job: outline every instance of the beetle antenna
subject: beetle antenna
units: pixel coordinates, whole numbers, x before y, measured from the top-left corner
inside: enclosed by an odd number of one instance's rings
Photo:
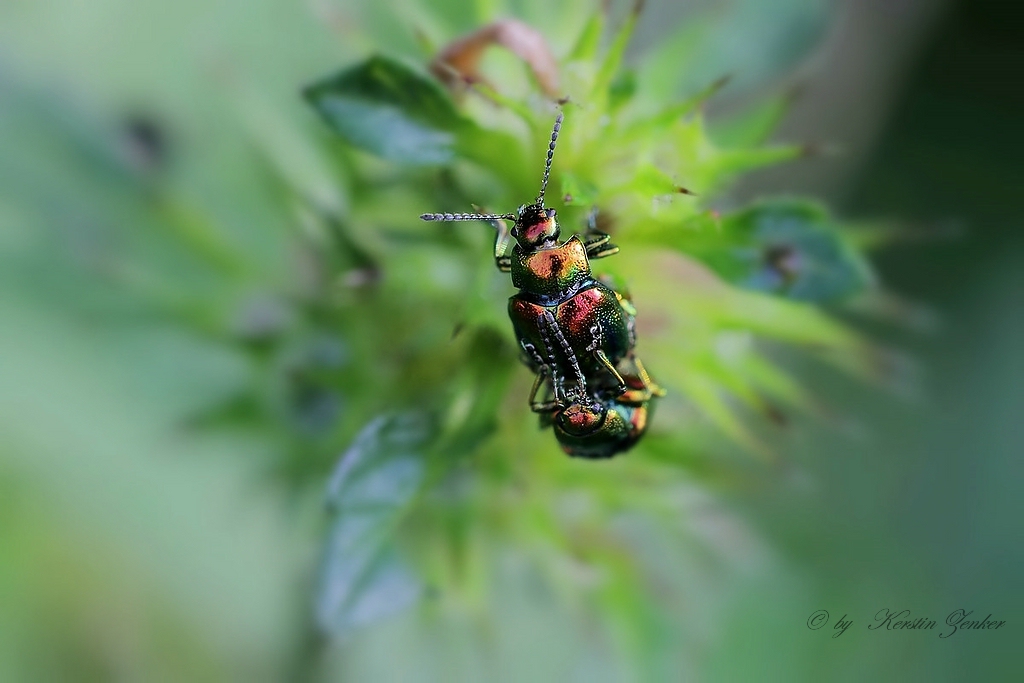
[[[555,121],[548,148],[545,167],[540,191],[537,201],[537,205],[543,207],[544,203],[544,197],[548,183],[552,164],[553,156],[557,140],[563,120],[563,114],[559,113]]]
[[[425,213],[419,217],[425,221],[443,221],[447,222],[454,221],[493,220],[516,220],[516,215],[511,213],[505,214],[489,214],[467,213]]]

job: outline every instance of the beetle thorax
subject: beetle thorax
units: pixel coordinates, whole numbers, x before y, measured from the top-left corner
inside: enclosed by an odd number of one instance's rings
[[[514,286],[531,294],[546,305],[553,305],[571,297],[592,278],[585,247],[578,237],[574,236],[561,245],[556,244],[549,247],[528,251],[517,245],[513,251],[511,269],[512,281]]]

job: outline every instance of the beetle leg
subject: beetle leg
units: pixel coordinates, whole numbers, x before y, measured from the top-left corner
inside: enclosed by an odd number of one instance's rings
[[[593,259],[601,258],[615,254],[619,251],[618,246],[610,243],[611,236],[597,228],[597,210],[595,206],[588,214],[587,224],[582,237],[588,258]]]
[[[598,348],[593,351],[595,357],[602,366],[611,373],[617,383],[616,393],[620,395],[626,391],[627,386],[625,381],[603,351]]]
[[[505,221],[506,220],[495,220],[488,221],[496,231],[496,236],[494,248],[494,254],[495,264],[499,271],[504,272],[510,272],[511,268],[511,258],[506,255],[511,233]],[[474,210],[483,211],[474,204]]]
[[[506,253],[511,233],[505,221],[492,221],[497,231],[494,249],[495,263],[497,268],[502,272],[510,272],[511,268],[511,258],[506,255]]]
[[[618,253],[620,247],[610,242],[611,236],[605,233],[598,231],[590,231],[588,230],[584,237],[584,245],[588,258],[593,259],[601,258]]]
[[[529,341],[521,340],[521,346],[523,353],[524,363],[532,369],[535,373],[539,373],[546,365],[534,346]]]
[[[537,402],[536,397],[542,386],[545,379],[549,377],[547,366],[543,366],[536,376],[528,401],[532,411],[538,413],[549,413],[558,410],[560,407],[557,401],[553,399],[545,402]]]
[[[610,236],[597,228],[597,208],[593,207],[588,213],[586,221],[586,226],[582,235],[582,240],[589,251],[591,248],[600,246],[606,243],[610,240]]]
[[[644,385],[645,389],[649,391],[652,396],[661,397],[666,395],[666,390],[653,382],[641,361],[638,357],[634,357],[633,360],[638,372],[640,378]]]
[[[641,406],[653,397],[660,397],[666,394],[665,390],[653,382],[639,358],[633,355],[630,359],[636,372],[627,373],[627,389],[617,398],[618,402]]]
[[[543,323],[556,339],[562,349],[563,353],[574,372],[578,389],[576,393],[581,397],[586,394],[586,380],[578,361],[572,348],[564,336],[557,322],[549,311],[545,310],[542,316]],[[545,336],[545,343],[548,344],[548,340]]]
[[[627,389],[627,384],[620,374],[601,349],[601,345],[603,337],[601,328],[599,324],[591,325],[590,331],[592,336],[591,344],[587,346],[586,350],[592,353],[598,361],[615,379],[617,384],[616,389],[616,395],[622,396]]]
[[[538,319],[538,330],[547,355],[548,362],[546,364],[541,361],[541,365],[547,368],[550,373],[550,378],[554,401],[560,405],[565,405],[564,397],[565,393],[562,379],[559,375],[557,361],[549,335],[547,321],[552,316],[546,310]],[[540,359],[539,354],[536,354],[535,358]]]
[[[617,245],[611,244],[610,243],[592,251],[588,247],[587,255],[589,259],[598,259],[613,255],[618,253],[620,249]]]

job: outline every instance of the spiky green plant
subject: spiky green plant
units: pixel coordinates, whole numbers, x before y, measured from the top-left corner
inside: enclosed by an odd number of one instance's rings
[[[459,42],[429,63],[451,91],[417,65],[377,55],[310,86],[304,96],[348,145],[342,209],[304,202],[318,234],[332,235],[354,270],[324,264],[325,286],[353,277],[374,279],[329,306],[346,338],[362,344],[336,390],[350,400],[352,425],[369,420],[338,465],[329,493],[334,513],[318,595],[318,617],[323,629],[342,631],[418,597],[422,580],[448,599],[482,605],[484,585],[464,577],[474,569],[477,541],[526,543],[551,574],[574,553],[608,574],[594,591],[612,604],[636,586],[639,567],[600,530],[617,514],[628,509],[671,520],[673,496],[704,448],[700,437],[710,425],[754,455],[774,457],[747,422],[815,408],[805,392],[772,358],[762,340],[788,344],[867,377],[876,374],[877,356],[870,344],[820,310],[820,304],[849,296],[869,285],[870,271],[839,225],[817,203],[798,199],[763,200],[747,207],[722,209],[721,198],[737,175],[801,157],[803,146],[764,144],[780,102],[773,100],[709,130],[701,109],[724,79],[682,100],[664,102],[644,68],[626,69],[622,62],[637,17],[635,10],[604,41],[606,15],[597,11],[555,64],[537,66],[536,46],[520,55],[532,60],[527,85],[514,93],[520,64],[514,57],[481,76],[472,68],[457,69]],[[511,210],[536,196],[557,93],[565,116],[548,194],[565,230],[583,224],[585,212],[596,206],[623,251],[595,267],[629,286],[639,307],[639,351],[671,396],[659,403],[655,427],[634,452],[611,463],[581,463],[564,458],[527,408],[528,372],[520,366],[505,309],[512,287],[487,256],[492,233],[485,224],[423,225],[414,218],[424,211]],[[512,23],[481,31],[485,38],[512,30],[506,45],[539,37],[527,27]],[[566,500],[588,501],[585,519],[567,519],[559,510]],[[401,556],[414,558],[410,572]]]

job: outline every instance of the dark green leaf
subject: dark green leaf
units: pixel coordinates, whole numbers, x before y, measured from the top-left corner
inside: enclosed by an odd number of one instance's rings
[[[433,421],[421,412],[378,417],[366,426],[340,460],[328,486],[328,504],[339,513],[362,507],[381,507],[397,509],[404,505],[415,493],[422,478],[426,450],[435,432]]]
[[[380,543],[374,528],[374,522],[365,515],[339,518],[328,539],[316,606],[317,622],[323,631],[339,634],[400,611],[415,601],[421,593],[421,586],[402,561],[391,542]]]
[[[836,299],[852,294],[869,284],[871,276],[866,264],[843,240],[826,212],[816,204],[794,200],[776,200],[762,203],[724,218],[720,237],[695,249],[693,253],[726,279],[745,288],[782,295],[792,299],[817,302]]]
[[[316,612],[319,625],[326,631],[337,633],[397,611],[408,605],[419,594],[419,585],[402,564],[394,548],[392,536],[394,529],[411,500],[420,490],[426,469],[426,453],[436,433],[434,421],[421,412],[379,417],[366,426],[340,461],[328,487],[328,502],[335,514],[335,521],[326,545],[322,572],[316,595]]]
[[[441,87],[399,62],[375,55],[365,62],[306,88],[304,95],[332,128],[351,144],[387,159],[412,164],[442,164],[452,159],[458,131],[471,125],[460,116]]]

